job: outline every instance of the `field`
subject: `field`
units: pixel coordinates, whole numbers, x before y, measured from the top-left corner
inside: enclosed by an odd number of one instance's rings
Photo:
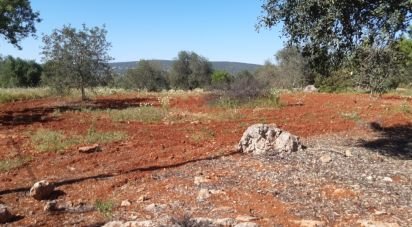
[[[384,223],[394,226],[411,226],[412,220],[412,99],[394,94],[378,97],[361,94],[283,93],[280,97],[280,105],[230,106],[213,104],[211,94],[204,92],[148,93],[121,92],[111,95],[98,95],[83,103],[71,98],[46,97],[0,104],[0,202],[6,204],[17,218],[9,225],[20,226],[99,226],[111,220],[138,221],[150,220],[157,223],[188,223],[200,217],[214,219],[230,218],[237,222],[253,222],[263,226],[355,226]],[[255,123],[272,123],[300,137],[307,149],[282,157],[257,157],[236,152],[235,147],[246,128]],[[50,212],[43,209],[48,201],[37,201],[26,195],[32,184],[40,180],[47,180],[58,185],[53,197],[61,208]],[[78,147],[95,143],[101,146],[101,152],[86,154],[78,152]]]

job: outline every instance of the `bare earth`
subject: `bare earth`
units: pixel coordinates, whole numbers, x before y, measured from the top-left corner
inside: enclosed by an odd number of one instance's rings
[[[389,226],[412,226],[412,112],[408,111],[412,101],[402,97],[390,97],[372,98],[367,95],[351,94],[286,94],[281,96],[282,108],[244,108],[235,111],[209,106],[207,94],[188,94],[170,97],[170,107],[173,117],[153,123],[131,121],[115,122],[105,115],[95,115],[86,111],[80,111],[78,102],[54,98],[30,101],[24,101],[0,105],[0,160],[31,156],[31,161],[21,167],[0,173],[0,203],[5,203],[16,217],[10,226],[99,226],[111,220],[148,220],[169,223],[174,219],[177,223],[185,218],[234,218],[238,223],[250,221],[263,226],[302,226],[306,224],[330,226],[366,226],[373,224],[385,223]],[[129,137],[125,140],[101,145],[103,151],[90,154],[78,153],[76,145],[61,153],[43,153],[36,151],[29,138],[30,134],[40,128],[83,134],[89,129],[92,122],[99,131],[125,131]],[[259,157],[237,153],[234,148],[246,128],[253,123],[274,123],[279,127],[301,137],[306,149],[283,157]],[[101,97],[87,103],[87,107],[101,110],[133,107],[148,103],[154,106],[160,106],[159,97],[152,95],[127,94]],[[45,201],[34,200],[27,193],[33,183],[40,180],[47,180],[56,184],[58,189],[53,196],[59,204],[68,208],[52,212],[44,211]],[[96,200],[110,201],[115,205],[109,215],[104,215],[93,207]],[[131,204],[121,205],[126,199]]]

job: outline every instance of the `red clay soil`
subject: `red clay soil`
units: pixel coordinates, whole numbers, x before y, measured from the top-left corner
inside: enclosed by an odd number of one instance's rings
[[[73,101],[54,98],[28,101],[22,101],[0,105],[0,160],[18,157],[31,157],[31,161],[22,167],[0,173],[0,202],[7,204],[20,218],[11,224],[16,226],[35,225],[55,226],[64,224],[71,225],[77,220],[79,225],[90,225],[104,222],[105,218],[97,212],[50,215],[43,211],[44,204],[29,198],[25,193],[34,182],[44,179],[57,183],[62,193],[56,197],[65,201],[94,204],[97,199],[123,198],[115,194],[116,190],[126,185],[137,185],[142,188],[142,192],[126,193],[128,198],[135,201],[144,194],[149,194],[155,202],[157,197],[193,203],[192,199],[171,193],[169,189],[175,185],[193,185],[192,181],[172,177],[162,181],[155,179],[156,173],[167,168],[177,168],[198,160],[212,158],[219,155],[230,155],[244,130],[253,123],[272,123],[303,138],[338,132],[355,131],[362,133],[370,129],[368,124],[375,121],[383,127],[412,124],[412,118],[410,113],[401,110],[401,105],[412,105],[411,100],[394,98],[374,98],[367,95],[351,94],[286,94],[281,97],[282,108],[269,108],[241,109],[239,118],[219,120],[214,119],[196,122],[178,122],[173,124],[132,122],[114,122],[103,116],[92,116],[89,112],[78,111],[85,107],[91,109],[120,109],[149,104],[156,106],[160,105],[156,97],[140,97],[132,95],[120,95],[104,97],[82,104]],[[125,140],[102,145],[102,152],[87,154],[78,153],[75,146],[62,153],[40,153],[34,149],[29,137],[30,133],[40,128],[59,130],[69,134],[84,134],[91,127],[92,121],[98,131],[125,131],[129,137]],[[293,215],[288,214],[288,206],[274,198],[234,188],[232,192],[227,190],[225,199],[214,196],[212,201],[222,207],[232,207],[239,214],[244,215],[253,210],[268,217],[276,217],[276,223],[293,226]],[[183,97],[173,96],[169,106],[173,109],[194,113],[212,114],[223,113],[227,110],[209,106],[206,97],[201,95],[191,96]],[[350,198],[354,195],[344,189],[337,193],[326,184],[324,193],[332,199]],[[133,206],[123,212],[142,211],[141,208]],[[200,132],[198,139],[192,136]],[[240,154],[233,154],[235,158]],[[266,222],[257,220],[261,224]],[[232,202],[237,201],[238,206]]]

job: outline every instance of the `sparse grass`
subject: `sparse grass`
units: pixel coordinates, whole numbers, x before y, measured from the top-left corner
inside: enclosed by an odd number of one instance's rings
[[[52,93],[49,88],[0,88],[0,103],[15,102],[13,101],[36,99],[48,97],[52,95]]]
[[[42,152],[58,152],[62,151],[75,144],[79,141],[75,138],[69,138],[62,133],[58,131],[56,131],[45,129],[40,129],[35,132],[35,133],[31,135],[31,141],[37,151]]]
[[[140,107],[130,108],[119,110],[108,110],[107,112],[110,118],[114,121],[122,122],[129,121],[138,121],[146,123],[153,123],[162,121],[168,114],[168,111],[165,109],[157,107],[152,107],[148,106],[146,107]]]
[[[0,172],[6,172],[24,165],[25,164],[32,160],[32,158],[30,157],[16,157],[10,159],[0,160]]]
[[[104,132],[98,132],[93,125],[88,129],[86,137],[84,139],[84,143],[90,144],[99,143],[108,143],[116,141],[120,141],[126,138],[127,136],[125,133],[116,131]]]
[[[344,119],[351,120],[357,122],[361,121],[362,120],[358,113],[356,112],[344,112],[346,113],[341,113],[341,115]]]
[[[37,151],[42,152],[62,152],[72,146],[79,144],[108,143],[125,139],[127,136],[125,133],[116,131],[104,132],[98,132],[95,128],[93,124],[88,130],[86,135],[74,135],[68,136],[59,131],[57,131],[46,129],[40,129],[35,132],[31,135],[31,142],[34,146]]]
[[[227,109],[246,108],[258,108],[256,107],[265,108],[277,108],[281,107],[281,105],[279,93],[274,92],[267,96],[263,97],[254,98],[243,100],[234,99],[229,97],[223,96],[221,96],[212,102],[212,106],[214,106]]]
[[[113,215],[114,203],[112,200],[102,200],[98,199],[97,201],[96,199],[95,206],[96,210],[100,213],[106,218],[111,219]]]

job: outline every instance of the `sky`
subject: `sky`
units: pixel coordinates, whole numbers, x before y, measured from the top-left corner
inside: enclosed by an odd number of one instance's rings
[[[261,13],[262,0],[106,0],[32,0],[31,5],[34,11],[39,11],[42,22],[36,25],[37,31],[37,39],[31,37],[24,39],[20,44],[24,50],[19,50],[0,37],[0,55],[9,55],[41,62],[42,34],[50,34],[53,30],[69,24],[79,29],[83,23],[90,27],[105,25],[108,32],[107,39],[112,45],[109,54],[114,58],[114,62],[127,61],[134,61],[142,59],[161,59],[170,60],[176,57],[178,52],[182,50],[193,51],[205,57],[211,61],[229,61],[262,64],[267,60],[274,61],[274,54],[283,47],[284,39],[280,38],[281,32],[280,26],[270,30],[264,28],[257,32],[255,26]]]

